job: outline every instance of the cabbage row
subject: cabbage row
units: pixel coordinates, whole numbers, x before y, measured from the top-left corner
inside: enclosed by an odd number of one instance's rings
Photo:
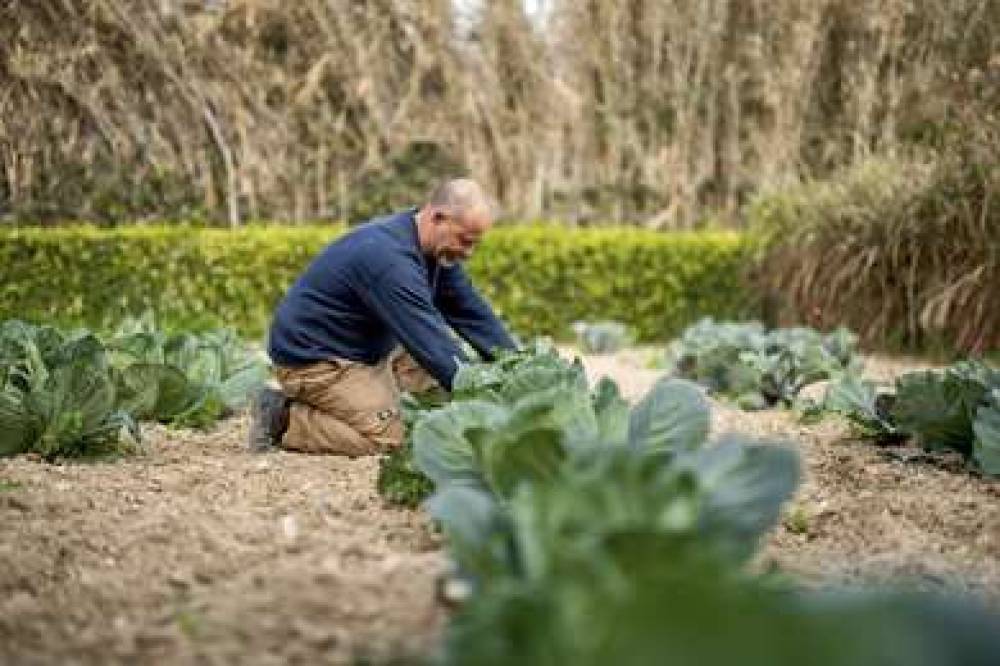
[[[761,538],[777,522],[782,505],[796,489],[800,469],[796,452],[779,442],[752,440],[736,433],[710,437],[710,411],[702,389],[684,379],[664,378],[632,408],[608,379],[590,388],[579,364],[566,363],[551,349],[537,347],[504,356],[495,363],[463,366],[456,378],[453,402],[414,411],[411,432],[412,464],[432,482],[434,492],[425,505],[447,534],[456,573],[448,588],[466,591],[465,601],[452,618],[438,661],[448,664],[646,664],[650,663],[749,664],[1000,664],[997,621],[977,610],[933,599],[884,594],[801,592],[778,576],[749,574]]]
[[[149,318],[126,321],[116,333],[103,340],[88,330],[64,332],[50,326],[38,326],[12,319],[0,324],[0,456],[35,451],[47,459],[134,452],[140,448],[138,421],[149,420],[180,426],[203,427],[244,406],[250,395],[266,381],[269,368],[229,331],[221,330],[197,335],[188,333],[168,334],[157,330]]]
[[[980,361],[963,361],[945,369],[907,372],[898,377],[893,387],[880,387],[855,375],[846,375],[829,386],[823,405],[827,410],[843,414],[852,422],[860,434],[881,443],[894,443],[913,438],[918,445],[930,451],[952,450],[960,453],[985,473],[1000,477],[1000,371]]]
[[[681,337],[669,346],[667,356],[671,374],[697,382],[714,395],[734,400],[742,409],[753,410],[794,406],[800,390],[807,385],[861,369],[856,353],[857,337],[844,328],[825,335],[812,329],[800,327],[769,330],[759,323],[717,323],[710,319],[705,319],[685,330]]]

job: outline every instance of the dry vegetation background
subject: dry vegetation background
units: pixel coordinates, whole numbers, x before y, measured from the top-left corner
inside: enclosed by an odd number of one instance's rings
[[[663,229],[696,225],[707,210],[732,214],[758,187],[791,176],[822,176],[874,153],[895,156],[919,147],[936,151],[951,126],[993,121],[986,93],[1000,82],[1000,0],[549,0],[544,19],[527,16],[520,0],[491,0],[458,15],[450,0],[0,0],[0,214],[7,220],[51,221],[86,218],[118,222],[165,216],[206,218],[233,225],[252,219],[358,218],[389,205],[410,204],[439,173],[470,173],[487,184],[513,218],[558,217],[578,222],[620,220]]]

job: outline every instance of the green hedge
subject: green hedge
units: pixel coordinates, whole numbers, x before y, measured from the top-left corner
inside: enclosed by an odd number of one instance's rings
[[[87,227],[6,230],[0,233],[0,317],[105,327],[125,315],[154,309],[165,326],[201,327],[221,324],[231,326],[250,336],[262,335],[280,295],[323,245],[345,231],[342,227],[260,227],[235,231],[179,227],[134,227],[103,230]],[[741,235],[723,232],[670,234],[624,229],[579,230],[538,226],[497,228],[489,234],[468,265],[474,281],[514,330],[523,335],[545,334],[564,337],[572,320],[618,319],[633,326],[641,341],[667,339],[703,315],[727,319],[745,315],[753,303],[741,282],[748,246]]]

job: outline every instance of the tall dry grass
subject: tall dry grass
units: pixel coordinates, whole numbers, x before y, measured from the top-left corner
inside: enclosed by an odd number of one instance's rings
[[[959,138],[933,164],[914,161],[867,161],[833,178],[760,194],[749,208],[749,214],[767,235],[754,281],[779,302],[780,312],[788,321],[806,321],[819,327],[848,325],[872,346],[932,350],[957,350],[977,354],[1000,349],[1000,162],[996,160],[1000,123],[990,137],[977,132]]]
[[[560,216],[577,221],[617,219],[662,228],[692,226],[707,206],[732,213],[758,186],[789,174],[822,175],[874,151],[892,153],[932,138],[959,98],[955,92],[1000,53],[1000,0],[551,0],[543,25],[526,16],[520,0],[491,0],[465,24],[457,22],[450,0],[200,0],[5,0],[0,9],[0,214],[33,219],[95,218],[125,220],[165,214],[206,216],[233,225],[258,217],[297,219],[344,215],[369,208],[376,189],[390,192],[389,203],[411,199],[434,170],[416,177],[428,155],[484,181],[512,216]]]

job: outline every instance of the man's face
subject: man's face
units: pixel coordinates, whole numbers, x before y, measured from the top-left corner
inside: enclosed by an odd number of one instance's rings
[[[435,254],[438,263],[444,266],[450,266],[467,260],[484,235],[491,225],[491,220],[487,214],[480,212],[469,212],[453,215],[445,211],[440,211],[435,214],[439,232],[438,242]]]

